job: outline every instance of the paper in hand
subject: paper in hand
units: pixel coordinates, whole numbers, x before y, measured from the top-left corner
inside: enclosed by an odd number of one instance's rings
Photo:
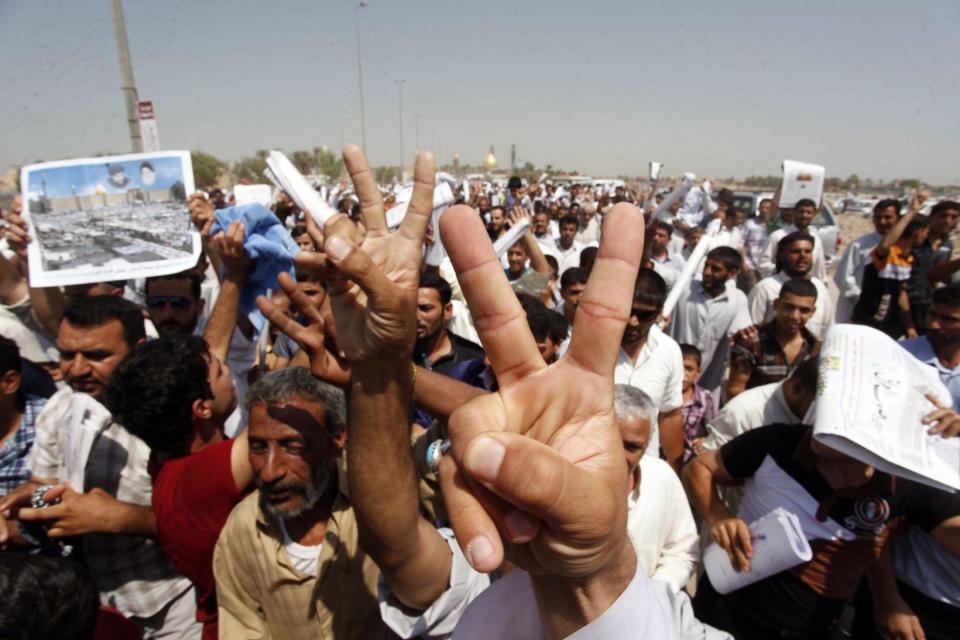
[[[329,218],[336,214],[336,211],[323,200],[317,190],[313,188],[290,161],[282,152],[274,150],[269,153],[266,161],[270,170],[283,189],[301,209],[310,211],[317,225],[321,228]]]
[[[789,160],[784,160],[782,165],[783,171],[783,181],[781,186],[779,203],[781,208],[793,208],[800,199],[810,199],[819,205],[822,196],[825,176],[825,168],[818,165]]]

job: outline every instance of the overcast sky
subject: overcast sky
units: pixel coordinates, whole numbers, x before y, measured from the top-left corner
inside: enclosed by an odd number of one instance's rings
[[[778,173],[780,160],[789,158],[825,164],[829,176],[918,177],[934,183],[960,183],[957,154],[960,137],[960,3],[955,0],[724,0],[590,2],[478,0],[372,0],[360,13],[368,151],[373,164],[397,164],[400,154],[397,78],[403,78],[403,134],[406,156],[417,146],[431,149],[446,163],[457,152],[462,162],[479,163],[492,144],[503,167],[515,142],[520,160],[574,169],[597,176],[644,173],[647,160],[664,161],[667,175],[689,171],[718,178]],[[164,149],[201,149],[232,161],[259,148],[298,149],[360,141],[354,0],[281,1],[245,0],[165,1],[125,0],[124,7],[136,82],[142,99],[154,101],[161,143]],[[130,150],[108,0],[0,0],[0,59],[2,63],[0,166]]]

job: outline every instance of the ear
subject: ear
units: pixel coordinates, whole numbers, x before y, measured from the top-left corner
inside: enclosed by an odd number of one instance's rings
[[[212,405],[212,399],[196,399],[191,406],[194,419],[199,420],[209,420],[212,416],[213,412]]]
[[[777,311],[779,307],[780,302],[780,298],[776,298],[773,302],[772,307],[775,311]]]
[[[453,309],[452,302],[449,302],[444,305],[443,313],[445,321],[449,321],[452,316],[452,311]]]
[[[3,374],[0,378],[0,390],[5,395],[13,395],[17,393],[21,384],[21,375],[19,371],[12,369]]]
[[[332,437],[333,442],[335,443],[339,451],[343,451],[345,446],[346,438],[346,430],[341,430],[339,433]]]

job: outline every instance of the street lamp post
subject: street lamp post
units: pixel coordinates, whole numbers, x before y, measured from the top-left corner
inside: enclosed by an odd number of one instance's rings
[[[405,161],[403,139],[403,122],[402,99],[402,86],[406,82],[404,78],[401,78],[393,80],[398,88],[398,102],[399,124],[400,163],[400,177],[402,182],[404,173]]]
[[[360,106],[360,115],[361,137],[362,146],[365,156],[367,151],[366,144],[365,106],[364,104],[363,81],[362,70],[362,59],[359,16],[360,10],[368,5],[368,0],[360,0],[359,4],[355,7],[356,27],[357,60],[358,74],[358,87]]]
[[[127,37],[122,9],[121,0],[112,0],[111,4],[114,30],[118,53],[122,84],[122,90],[124,94],[131,145],[134,153],[143,152],[143,145],[140,130],[138,110],[138,92],[134,81]]]
[[[415,123],[415,152],[420,152],[419,135],[419,126],[420,118],[422,114],[420,113],[416,113],[412,115],[414,115]]]

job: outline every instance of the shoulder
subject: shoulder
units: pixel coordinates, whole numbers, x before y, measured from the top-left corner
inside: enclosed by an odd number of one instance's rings
[[[641,475],[641,485],[645,487],[648,486],[683,490],[679,477],[670,465],[665,461],[656,457],[645,455],[640,459]]]
[[[255,530],[260,512],[259,501],[259,491],[254,491],[236,505],[230,513],[222,530],[218,544],[226,540],[242,538]]]

